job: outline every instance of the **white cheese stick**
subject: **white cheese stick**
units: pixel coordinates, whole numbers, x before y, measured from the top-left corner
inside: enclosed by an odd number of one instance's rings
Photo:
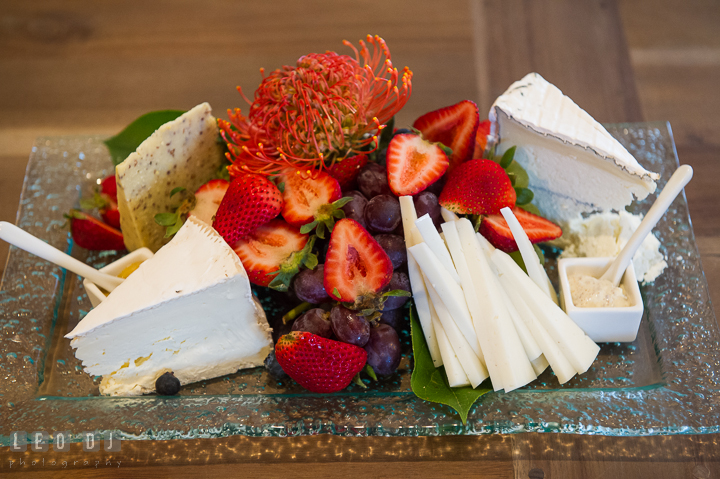
[[[504,288],[500,287],[500,291],[514,325],[527,356],[530,362],[536,359],[543,354],[541,349],[534,339],[527,326],[522,319],[519,314],[513,303],[508,296]]]
[[[428,213],[414,222],[424,241],[457,283],[460,285],[461,281],[454,264],[443,239],[440,235],[435,227]]]
[[[501,295],[499,283],[479,245],[472,225],[468,219],[461,219],[455,222],[468,266],[479,302],[483,307],[483,317],[481,322],[475,324],[483,329],[477,330],[490,374],[499,374],[503,389],[508,392],[527,384],[536,378],[535,374],[513,324]],[[489,357],[486,349],[490,349],[492,359]],[[495,367],[491,367],[491,359],[495,363]]]
[[[549,364],[543,353],[540,356],[531,362],[531,364],[535,372],[538,376],[548,368]]]
[[[514,238],[523,259],[528,275],[538,286],[541,290],[545,293],[558,305],[557,295],[544,269],[541,264],[536,252],[526,233],[512,211],[508,206],[500,210],[508,225]]]
[[[455,222],[442,223],[441,227],[445,236],[446,242],[451,254],[453,261],[457,266],[458,273],[461,279],[461,284],[467,306],[474,324],[475,324],[475,318],[482,315],[481,308],[477,298],[472,280],[459,238]],[[478,343],[480,350],[480,361],[485,364],[484,356],[479,340]],[[476,334],[480,334],[478,330],[474,327]]]
[[[428,280],[425,277],[429,295],[433,305],[448,340],[472,386],[474,388],[481,384],[489,375],[487,370],[481,363],[479,359],[464,336],[459,329],[444,302]]]
[[[577,372],[564,355],[560,349],[557,343],[548,333],[525,302],[520,293],[506,275],[500,272],[499,277],[501,284],[513,303],[514,306],[525,323],[539,346],[543,350],[543,355],[549,364],[558,379],[560,384],[563,384],[571,379]]]
[[[492,259],[499,271],[507,276],[511,283],[511,287],[517,290],[551,337],[556,341],[562,352],[578,373],[583,373],[589,369],[599,352],[599,347],[568,317],[566,313],[547,296],[522,270],[506,253],[496,250],[493,254]]]
[[[441,215],[444,221],[447,222],[457,221],[459,218],[455,213],[450,211],[443,207],[441,207]]]
[[[420,243],[408,249],[417,262],[424,276],[426,287],[429,291],[431,286],[435,289],[456,324],[477,356],[480,357],[481,354],[476,332],[473,326],[472,320],[466,304],[462,288],[456,283],[431,250],[426,243]],[[433,303],[437,311],[438,306],[433,299]]]
[[[470,381],[467,376],[449,341],[435,310],[430,301],[430,308],[432,320],[432,325],[437,337],[437,340],[442,358],[442,364],[444,365],[446,374],[448,378],[448,382],[451,387],[461,387],[470,385]]]
[[[490,256],[495,249],[495,247],[483,236],[479,233],[476,233],[476,237],[481,247],[481,248],[488,258],[488,260]]]
[[[438,344],[437,334],[434,330],[431,314],[431,310],[432,306],[429,302],[429,298],[423,280],[422,275],[417,264],[412,256],[408,253],[407,264],[408,262],[408,276],[410,281],[413,298],[418,314],[418,318],[430,352],[431,357],[436,368],[444,364]],[[414,245],[416,241],[421,239],[419,234],[416,229],[414,222],[417,218],[413,202],[411,196],[404,196],[399,198],[405,238],[406,248]]]

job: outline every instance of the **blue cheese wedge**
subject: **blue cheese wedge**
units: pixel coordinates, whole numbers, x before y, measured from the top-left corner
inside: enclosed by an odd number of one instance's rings
[[[526,170],[530,179],[529,187],[535,194],[533,202],[548,219],[564,224],[584,213],[599,211],[621,210],[635,199],[642,199],[655,190],[659,175],[644,169],[637,161],[605,128],[558,89],[536,73],[531,73],[510,86],[492,105],[489,116],[492,123],[491,138],[497,146],[497,153],[501,154],[512,146],[517,146],[515,158]]]
[[[154,221],[155,214],[174,212],[179,202],[178,197],[170,198],[172,189],[183,187],[192,192],[214,176],[223,162],[222,146],[217,142],[218,128],[208,103],[202,103],[174,120],[163,125],[141,144],[137,150],[116,167],[116,174],[120,219],[125,245],[130,251],[146,246],[154,252],[167,242],[164,228]]]
[[[98,306],[89,312],[67,337],[88,374],[102,377],[100,393],[112,395],[139,395],[154,392],[156,378],[171,370],[183,385],[194,382],[233,373],[239,369],[260,366],[272,348],[271,332],[262,308],[253,297],[247,275],[237,255],[216,231],[202,221],[190,217],[170,242],[142,264]]]

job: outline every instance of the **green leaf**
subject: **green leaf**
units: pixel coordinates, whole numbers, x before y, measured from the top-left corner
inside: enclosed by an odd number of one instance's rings
[[[510,148],[505,152],[500,160],[500,165],[503,169],[507,169],[513,161],[514,159],[514,155],[516,150],[516,146],[514,146]]]
[[[533,192],[527,188],[519,188],[515,187],[516,195],[516,205],[521,206],[529,203],[533,200],[534,196]]]
[[[177,220],[175,224],[167,228],[166,233],[164,237],[168,238],[174,235],[182,227],[184,223],[184,218],[183,220],[182,216],[178,215]]]
[[[516,251],[509,253],[509,256],[520,266],[523,271],[527,274],[527,270],[524,261],[520,252],[519,251]]]
[[[511,182],[514,178],[513,186],[517,188],[527,188],[529,185],[529,176],[525,170],[517,161],[513,161],[506,169],[507,174],[511,177]]]
[[[544,266],[545,264],[545,258],[544,254],[542,250],[537,244],[533,244],[533,247],[535,251],[538,256],[540,264]]]
[[[332,294],[335,298],[340,299],[341,299],[341,296],[337,288],[333,288]]]
[[[281,182],[277,184],[277,186],[278,190],[282,193],[284,193],[285,189],[285,182]]]
[[[354,199],[353,197],[344,197],[340,199],[339,199],[332,203],[333,208],[341,208]]]
[[[138,118],[117,135],[109,139],[104,142],[108,148],[114,165],[121,163],[125,158],[136,150],[138,146],[161,126],[166,123],[175,119],[184,113],[184,111],[176,110],[163,110],[148,113]]]
[[[326,225],[324,222],[318,222],[317,225],[315,233],[317,237],[321,239],[325,239],[325,235]]]
[[[373,368],[368,364],[367,363],[364,369],[365,373],[369,375],[373,380],[378,381],[377,376]]]
[[[317,221],[313,221],[313,222],[303,225],[300,229],[301,234],[306,234],[312,231],[318,223]]]
[[[308,269],[313,270],[317,267],[318,263],[318,259],[316,254],[312,253],[308,253],[306,258],[303,263]]]
[[[390,291],[383,293],[384,298],[385,297],[409,297],[413,294],[405,290],[397,289],[395,290]]]
[[[520,208],[526,211],[536,215],[538,216],[542,216],[542,214],[538,208],[533,204],[531,203],[527,203],[529,204],[522,205],[518,205]]]
[[[185,191],[187,189],[184,187],[177,187],[173,189],[172,189],[169,196],[171,197],[178,193]]]
[[[466,424],[469,411],[478,398],[492,390],[487,381],[475,389],[469,386],[454,388],[449,387],[447,376],[443,367],[435,369],[420,325],[414,307],[410,311],[411,332],[414,358],[414,366],[411,379],[412,390],[420,399],[447,405],[457,411],[463,423]]]
[[[177,221],[179,216],[177,213],[157,213],[154,217],[156,223],[161,226],[170,226],[174,225]]]

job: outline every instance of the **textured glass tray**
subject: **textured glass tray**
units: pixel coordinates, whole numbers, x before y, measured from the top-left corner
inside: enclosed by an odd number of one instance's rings
[[[71,431],[77,439],[84,430],[119,430],[128,439],[163,439],[252,435],[296,435],[326,433],[342,435],[429,435],[506,433],[532,431],[616,435],[642,435],[720,432],[720,364],[719,335],[684,198],[681,194],[656,229],[669,266],[655,283],[642,288],[646,309],[637,340],[631,344],[604,344],[590,371],[561,387],[549,370],[527,387],[509,394],[491,393],[482,397],[471,411],[465,427],[450,408],[417,399],[410,390],[411,362],[408,333],[403,334],[405,352],[399,371],[364,390],[354,385],[339,394],[327,395],[310,394],[290,381],[278,383],[258,368],[184,387],[178,397],[113,398],[98,396],[98,379],[85,375],[64,336],[91,307],[79,278],[12,247],[0,292],[0,446],[9,445],[11,431]],[[77,204],[79,197],[92,191],[94,183],[111,171],[110,159],[99,137],[74,137],[38,138],[31,154],[18,215],[18,225],[82,260],[99,267],[119,257],[114,253],[89,253],[71,243],[62,214]],[[661,187],[678,165],[671,132],[665,123],[611,125],[609,129],[648,169],[661,173]],[[259,292],[272,325],[289,306],[282,293]],[[656,196],[632,207],[645,212]]]

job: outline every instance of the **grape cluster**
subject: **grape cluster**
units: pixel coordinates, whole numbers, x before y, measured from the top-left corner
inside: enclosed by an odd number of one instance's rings
[[[346,305],[335,303],[325,290],[323,281],[324,269],[322,264],[328,241],[318,240],[319,257],[321,264],[312,270],[304,269],[293,279],[292,290],[298,300],[318,306],[305,312],[292,323],[292,331],[307,331],[326,338],[334,339],[363,347],[368,353],[368,363],[378,375],[392,374],[397,368],[401,359],[399,334],[405,327],[405,306],[410,298],[406,296],[384,296],[379,318],[370,322],[360,311],[349,309]],[[410,291],[410,284],[407,272],[407,255],[399,199],[390,191],[385,166],[377,163],[369,163],[360,170],[356,179],[357,190],[343,191],[343,197],[353,198],[342,207],[345,217],[355,220],[369,232],[388,255],[392,263],[394,271],[390,282],[380,293],[398,290]],[[413,198],[418,217],[429,214],[438,229],[442,221],[438,199],[442,185],[441,180]],[[275,377],[279,376],[275,362],[270,361],[268,365]]]

